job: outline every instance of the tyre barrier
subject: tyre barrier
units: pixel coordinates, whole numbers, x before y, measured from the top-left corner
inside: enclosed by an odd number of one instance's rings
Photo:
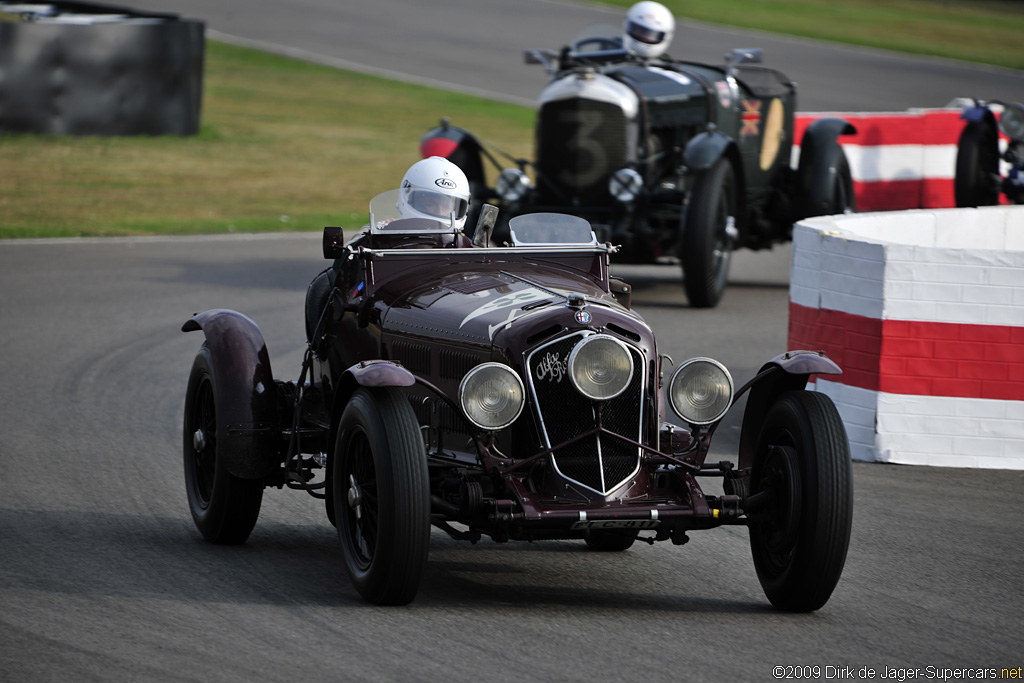
[[[58,135],[193,135],[199,132],[204,60],[204,23],[168,14],[144,13],[125,8],[81,2],[52,2],[33,4],[0,2],[0,134],[23,133]]]
[[[808,219],[795,226],[790,286],[788,348],[823,350],[843,368],[843,375],[815,378],[814,387],[834,399],[847,428],[854,460],[976,468],[1024,469],[1024,207],[993,207],[852,214]]]
[[[858,211],[882,211],[955,207],[954,184],[958,140],[965,123],[961,118],[962,109],[955,107],[933,109],[914,109],[904,112],[882,113],[800,113],[796,116],[794,141],[800,141],[806,127],[819,118],[836,117],[849,121],[857,130],[856,134],[842,137],[840,141],[849,161]],[[794,168],[799,157],[799,146],[793,146]]]

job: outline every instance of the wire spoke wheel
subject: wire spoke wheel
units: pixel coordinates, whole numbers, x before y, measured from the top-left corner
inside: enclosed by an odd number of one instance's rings
[[[832,401],[822,393],[792,390],[779,397],[768,412],[758,440],[751,478],[751,492],[766,494],[766,507],[753,517],[749,530],[752,555],[759,580],[769,600],[778,608],[791,611],[812,611],[824,606],[837,585],[845,563],[852,523],[853,489],[849,445],[844,426]]]
[[[736,246],[739,235],[736,223],[737,209],[737,191],[734,171],[728,159],[722,157],[709,169],[699,174],[690,193],[684,220],[684,228],[681,245],[681,258],[684,288],[691,306],[703,308],[716,306],[725,292],[732,252]]]
[[[183,432],[183,449],[186,490],[194,523],[206,540],[223,544],[238,544],[246,541],[255,525],[261,508],[263,488],[263,479],[243,479],[230,474],[219,455],[223,446],[218,436],[217,382],[212,357],[208,346],[204,344],[195,358],[186,393]]]
[[[418,423],[404,394],[398,388],[359,388],[346,405],[339,422],[331,466],[335,517],[347,573],[354,586],[365,600],[378,604],[407,604],[416,596],[429,548],[430,518],[429,483],[425,453]]]

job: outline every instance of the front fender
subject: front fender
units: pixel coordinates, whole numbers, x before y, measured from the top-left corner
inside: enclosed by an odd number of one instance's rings
[[[701,171],[709,169],[715,162],[725,154],[732,142],[728,137],[718,131],[706,132],[694,136],[687,144],[684,153],[684,162],[687,168],[692,171]]]
[[[737,397],[749,389],[749,395],[744,412],[739,446],[738,469],[745,472],[744,476],[749,477],[749,469],[753,464],[757,440],[762,428],[765,416],[773,403],[783,392],[805,389],[810,374],[841,374],[841,368],[821,352],[800,350],[787,352],[767,362],[752,380],[737,392]]]
[[[202,330],[210,350],[215,391],[218,446],[217,456],[232,475],[245,479],[265,478],[280,460],[278,445],[280,432],[275,385],[268,352],[262,334],[255,322],[243,314],[227,309],[214,309],[195,315],[182,325],[182,332]]]
[[[802,138],[799,164],[797,174],[800,219],[821,214],[831,203],[833,181],[842,151],[838,141],[839,136],[855,134],[857,129],[847,121],[837,118],[824,118],[815,121],[808,126]]]

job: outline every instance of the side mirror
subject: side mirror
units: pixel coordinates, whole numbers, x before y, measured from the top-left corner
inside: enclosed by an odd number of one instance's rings
[[[323,253],[325,259],[336,259],[343,255],[345,242],[344,237],[344,231],[342,227],[334,226],[328,226],[324,228],[323,241]]]
[[[490,204],[485,204],[481,209],[474,233],[473,242],[474,246],[481,247],[487,247],[490,243],[491,237],[498,213],[498,208]]]
[[[611,277],[609,281],[609,290],[615,300],[627,309],[631,309],[631,286],[619,278],[615,277]]]
[[[763,50],[759,48],[739,48],[726,55],[725,59],[727,64],[734,66],[745,63],[761,63],[763,60]]]

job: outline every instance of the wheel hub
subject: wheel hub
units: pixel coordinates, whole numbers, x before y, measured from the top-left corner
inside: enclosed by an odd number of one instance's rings
[[[205,434],[202,429],[197,429],[193,435],[193,446],[194,450],[198,452],[202,452],[205,448],[206,444],[206,438]]]
[[[362,492],[360,487],[356,481],[354,476],[350,474],[349,481],[350,485],[347,494],[347,499],[349,507],[355,512],[357,519],[361,519],[361,514]]]

